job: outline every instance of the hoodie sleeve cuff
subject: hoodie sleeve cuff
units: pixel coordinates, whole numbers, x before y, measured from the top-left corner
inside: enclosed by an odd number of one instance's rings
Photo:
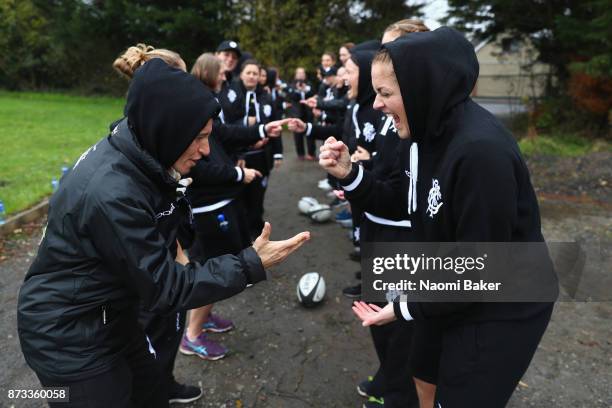
[[[265,129],[265,125],[261,124],[260,126],[259,124],[259,134],[261,139],[263,139],[267,137],[267,135]]]
[[[243,178],[243,171],[241,167],[237,166],[235,168],[237,172],[237,175],[236,182],[241,182]]]
[[[354,190],[358,187],[361,182],[363,178],[363,167],[354,163],[353,163],[351,171],[348,176],[344,179],[340,180],[340,183],[345,191],[349,191],[349,192]]]
[[[268,278],[266,270],[264,268],[260,258],[259,257],[253,247],[249,247],[240,252],[240,258],[242,262],[248,285],[249,284],[254,284],[267,279]]]
[[[312,123],[308,122],[307,124],[307,128],[305,132],[305,134],[308,138],[311,135],[313,126]]]
[[[415,319],[411,314],[409,310],[408,304],[408,300],[406,295],[401,295],[398,300],[393,303],[394,313],[397,318],[406,321],[411,321]]]

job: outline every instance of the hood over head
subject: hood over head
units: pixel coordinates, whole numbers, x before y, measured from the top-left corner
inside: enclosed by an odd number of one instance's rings
[[[216,117],[221,109],[213,95],[198,79],[187,73],[169,66],[159,58],[154,58],[137,69],[129,87],[125,111],[128,118],[129,125],[142,147],[165,168],[170,168],[193,141],[209,120]]]
[[[376,53],[374,50],[359,50],[355,52],[351,52],[351,58],[359,68],[358,92],[357,101],[360,106],[372,106],[376,95],[372,86],[371,73],[371,68],[372,62]]]
[[[371,39],[373,40],[368,40],[358,44],[351,48],[350,53],[353,54],[354,52],[368,50],[374,51],[378,51],[380,49],[381,45],[381,41],[376,39]]]
[[[452,109],[460,103],[468,99],[475,85],[479,72],[479,66],[473,46],[462,34],[452,28],[442,27],[430,32],[417,32],[383,45],[389,52],[400,88],[410,130],[412,140],[418,143],[434,144],[443,134],[445,120]]]

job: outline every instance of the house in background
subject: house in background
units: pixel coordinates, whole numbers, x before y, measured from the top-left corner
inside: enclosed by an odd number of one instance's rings
[[[521,101],[527,98],[539,97],[544,94],[546,82],[550,73],[550,67],[537,61],[537,51],[529,43],[517,41],[510,38],[503,38],[499,41],[485,41],[475,46],[475,50],[480,67],[480,74],[472,94],[475,98],[491,98]]]

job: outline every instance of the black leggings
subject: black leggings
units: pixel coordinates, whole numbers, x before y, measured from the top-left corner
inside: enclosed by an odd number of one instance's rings
[[[391,408],[410,407],[418,403],[415,386],[413,381],[410,360],[411,347],[415,322],[396,321],[383,326],[371,326],[371,332],[372,338],[380,364],[370,389],[375,396],[384,397],[385,407]],[[378,224],[374,223],[364,216],[360,209],[353,208],[353,220],[358,219],[361,226],[361,242],[401,242],[409,240],[411,229]]]
[[[552,304],[547,309],[528,319],[513,321],[495,321],[467,324],[447,329],[443,335],[435,407],[450,408],[479,407],[496,408],[505,406],[529,365],[548,324],[553,308]]]
[[[294,133],[294,140],[296,149],[296,153],[298,157],[302,157],[305,155],[304,140],[306,138],[306,145],[308,154],[312,156],[316,156],[316,147],[315,138],[313,137],[306,136],[305,133]]]
[[[59,382],[47,379],[38,374],[41,384],[45,387],[69,387],[69,403],[49,402],[50,408],[144,408],[165,408],[169,407],[168,392],[160,372],[160,367],[149,350],[143,333],[142,339],[138,339],[131,347],[126,350],[111,369],[91,378],[72,382]]]

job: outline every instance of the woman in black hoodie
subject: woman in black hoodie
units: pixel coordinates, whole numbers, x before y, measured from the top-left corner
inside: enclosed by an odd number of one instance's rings
[[[349,161],[347,148],[333,139],[326,141],[320,157],[321,165],[341,180],[347,195],[365,208],[393,217],[410,213],[416,240],[424,242],[543,242],[537,200],[529,178],[529,173],[513,137],[492,115],[469,98],[478,75],[478,64],[473,47],[460,33],[445,27],[429,33],[416,33],[386,44],[373,65],[373,84],[377,92],[375,107],[392,116],[400,137],[411,141],[410,147],[400,152],[401,167],[407,173],[400,188],[392,188]],[[428,392],[417,384],[422,405],[432,407],[434,390],[436,407],[501,407],[505,405],[530,362],[549,321],[553,306],[552,302],[481,303],[477,302],[457,303],[411,302],[404,298],[383,308],[359,303],[353,309],[366,325],[387,323],[396,319],[445,322],[443,327],[434,337],[430,334],[421,344],[438,341],[441,353],[429,357],[440,361],[436,387],[430,386]]]
[[[18,332],[24,356],[45,387],[69,386],[69,402],[59,405],[69,407],[168,407],[168,396],[155,359],[142,327],[137,322],[141,306],[158,314],[168,314],[208,304],[237,294],[249,284],[265,279],[265,268],[280,260],[276,244],[267,240],[269,223],[263,237],[238,255],[227,255],[213,259],[204,264],[188,263],[176,241],[178,223],[163,224],[177,212],[177,179],[188,172],[208,150],[207,138],[212,129],[212,118],[218,114],[219,106],[210,93],[194,78],[181,70],[172,68],[158,58],[153,58],[136,71],[129,89],[125,111],[128,117],[119,122],[108,135],[85,152],[63,179],[59,189],[51,198],[47,226],[37,254],[20,290],[18,304]],[[291,251],[309,237],[305,233],[282,245]]]

